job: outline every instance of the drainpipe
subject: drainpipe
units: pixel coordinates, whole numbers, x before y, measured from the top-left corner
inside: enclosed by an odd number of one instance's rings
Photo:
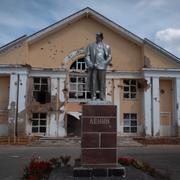
[[[59,98],[60,90],[59,85],[60,87],[60,80],[61,79],[57,78],[57,90],[56,103],[56,114],[57,128],[57,138],[59,135],[59,124],[60,126],[59,122],[60,110],[59,112],[60,107],[60,103]]]
[[[152,80],[152,76],[150,80],[151,84],[151,135],[154,136],[154,130],[153,129],[154,125],[153,118],[153,89],[152,84],[153,86]]]
[[[19,98],[19,82],[20,78],[18,73],[17,78],[17,88],[16,101],[16,106],[15,119],[15,137],[19,136],[18,135],[18,112]]]

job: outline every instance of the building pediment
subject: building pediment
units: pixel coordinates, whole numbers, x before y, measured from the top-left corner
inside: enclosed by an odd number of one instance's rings
[[[138,44],[141,45],[143,44],[143,40],[141,38],[119,25],[105,17],[92,9],[88,7],[86,8],[81,10],[59,21],[39,31],[28,37],[28,42],[31,43],[32,43],[50,34],[60,30],[61,29],[68,26],[69,25],[76,22],[85,17],[87,18],[91,18],[106,26],[126,38],[133,41]]]

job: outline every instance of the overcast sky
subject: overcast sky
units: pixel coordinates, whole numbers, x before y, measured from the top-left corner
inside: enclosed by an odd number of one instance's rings
[[[0,0],[0,46],[1,46],[25,34],[30,35],[37,31],[50,25],[88,6],[98,12],[132,32],[142,38],[147,38],[179,57],[180,57],[180,0]]]

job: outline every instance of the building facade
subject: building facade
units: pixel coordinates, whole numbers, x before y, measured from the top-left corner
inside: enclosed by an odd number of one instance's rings
[[[85,47],[90,43],[95,41],[95,36],[96,32],[103,32],[106,41],[112,48],[112,62],[108,68],[106,82],[106,100],[111,102],[117,106],[117,128],[119,136],[151,136],[155,137],[166,136],[180,136],[180,63],[180,59],[155,44],[147,39],[142,39],[120,26],[116,24],[90,8],[86,8],[34,34],[30,36],[23,36],[8,44],[0,48],[0,136],[42,136],[51,137],[80,136],[80,129],[82,104],[86,103],[90,97],[85,87],[86,81],[86,66],[84,61],[85,53]]]

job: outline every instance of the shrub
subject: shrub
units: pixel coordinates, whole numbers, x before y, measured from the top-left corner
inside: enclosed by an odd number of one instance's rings
[[[125,157],[127,156],[123,157],[119,157],[118,159],[118,163],[119,163],[126,166],[132,165],[135,160],[131,157]]]
[[[145,172],[153,176],[155,175],[156,171],[156,170],[147,163],[143,161],[134,159],[135,158],[129,157],[119,157],[118,159],[118,163],[123,165],[126,166],[132,166]]]
[[[40,160],[39,158],[35,158],[33,157],[30,161],[29,165],[24,168],[24,173],[22,179],[25,180],[35,180],[48,179],[48,177],[52,169],[51,163],[48,161]]]
[[[72,157],[67,155],[63,155],[61,156],[60,157],[61,161],[63,166],[68,166],[68,164],[71,158]]]

